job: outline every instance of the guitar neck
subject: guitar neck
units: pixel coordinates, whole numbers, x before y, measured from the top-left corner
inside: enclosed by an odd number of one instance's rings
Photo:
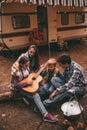
[[[40,74],[46,67],[47,65],[47,61],[44,66],[40,68],[40,70],[35,74],[34,78],[37,78]]]

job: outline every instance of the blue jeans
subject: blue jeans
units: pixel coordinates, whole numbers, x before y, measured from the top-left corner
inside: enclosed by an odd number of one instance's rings
[[[50,100],[49,98],[44,100],[43,103],[45,106],[53,105],[54,104],[59,101],[61,101],[65,98],[67,97],[71,97],[73,93],[69,91],[65,91],[65,88],[61,91],[63,91],[65,92],[59,93],[55,96],[54,97],[54,98]],[[58,79],[59,80],[57,77],[54,77],[51,82],[52,82],[53,86],[56,88],[57,88],[63,85],[65,83],[63,82],[59,83]],[[75,93],[80,94],[83,92],[83,88],[85,87],[74,87],[71,89],[75,91]]]
[[[50,82],[48,82],[42,86],[40,86],[38,92],[40,95],[41,96],[46,96],[44,95],[49,94],[53,92],[54,91],[54,87],[52,86]]]
[[[48,94],[49,95],[59,86],[63,85],[64,83],[65,82],[58,77],[52,77],[51,81],[50,81],[46,83],[42,86],[40,86],[38,92],[40,95],[41,96],[46,96]],[[56,81],[57,79],[57,85],[54,83],[56,83],[55,79]]]
[[[47,111],[41,100],[41,99],[38,93],[32,94],[27,93],[21,90],[19,90],[22,95],[28,97],[28,98],[33,100],[37,107],[43,116],[45,113],[47,113]]]

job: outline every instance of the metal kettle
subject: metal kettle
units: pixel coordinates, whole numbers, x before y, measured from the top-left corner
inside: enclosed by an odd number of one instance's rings
[[[80,117],[81,113],[83,110],[83,108],[77,101],[73,100],[74,101],[69,101],[64,103],[63,105],[62,103],[61,109],[63,113],[65,118],[70,121],[72,122],[73,121],[77,121]]]

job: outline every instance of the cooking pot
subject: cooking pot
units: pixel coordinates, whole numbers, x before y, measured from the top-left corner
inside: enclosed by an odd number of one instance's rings
[[[75,101],[71,101],[65,102],[66,103],[62,104],[61,109],[63,111],[64,117],[68,120],[72,122],[77,121],[80,117],[81,114],[83,110],[83,108],[78,102],[74,100]]]

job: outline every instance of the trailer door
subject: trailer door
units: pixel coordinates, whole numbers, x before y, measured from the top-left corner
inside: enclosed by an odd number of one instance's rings
[[[48,35],[47,37],[48,31],[48,25],[47,12],[47,7],[41,6],[37,6],[37,14],[38,26],[39,30],[43,33],[43,38],[44,44],[48,42]]]

